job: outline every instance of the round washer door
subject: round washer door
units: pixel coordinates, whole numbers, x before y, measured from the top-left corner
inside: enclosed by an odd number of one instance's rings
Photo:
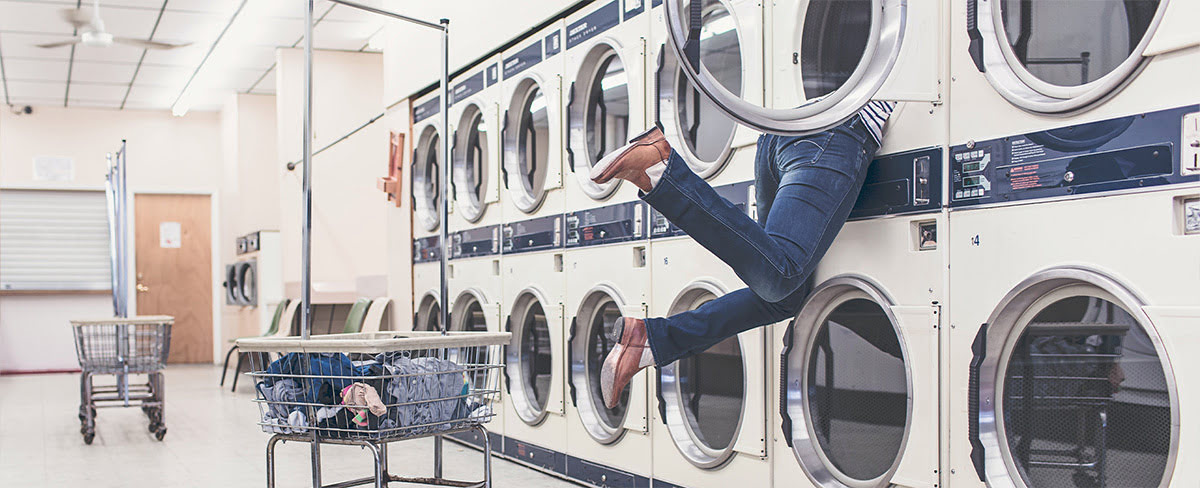
[[[438,229],[440,222],[440,210],[439,206],[441,201],[440,186],[441,165],[443,160],[440,147],[440,135],[437,129],[431,124],[422,129],[419,135],[413,158],[412,188],[415,207],[416,219],[423,229],[431,232]]]
[[[815,289],[794,322],[784,347],[785,434],[789,436],[795,456],[810,479],[825,487],[890,487],[906,443],[912,410],[910,369],[898,322],[885,295],[869,283],[853,277],[838,277]]]
[[[537,79],[528,76],[518,82],[507,110],[503,133],[505,182],[515,206],[524,213],[531,213],[537,210],[545,199],[550,165],[559,156],[550,154],[551,144],[551,114],[553,99]]]
[[[971,39],[970,52],[976,64],[996,90],[1012,104],[1031,112],[1058,113],[1081,110],[1116,93],[1133,79],[1149,60],[1144,54],[1165,13],[1168,0],[1001,0],[989,2],[967,0],[969,9],[977,13],[977,21],[967,25]]]
[[[979,444],[983,447],[984,471],[990,487],[1118,486],[1167,487],[1175,465],[1179,439],[1179,404],[1174,375],[1163,346],[1139,299],[1116,281],[1099,273],[1077,268],[1048,269],[1025,281],[1006,297],[979,335],[987,338],[972,376],[978,379],[978,398],[972,399]]]
[[[437,298],[433,292],[429,292],[423,296],[418,305],[414,318],[413,331],[441,331],[441,326],[442,314]]]
[[[225,285],[225,297],[227,305],[239,305],[242,303],[240,285],[238,281],[238,263],[226,265]]]
[[[887,80],[899,56],[906,25],[907,3],[899,0],[796,0],[773,3],[769,17],[759,10],[734,8],[741,0],[665,0],[668,50],[677,61],[680,73],[706,102],[732,119],[763,132],[787,135],[803,135],[821,131],[838,124],[852,116],[872,99]],[[774,88],[769,99],[763,104],[730,83],[728,33],[740,29],[775,33],[766,38],[764,60]],[[763,26],[764,20],[771,23],[770,29]],[[697,26],[690,19],[702,19]],[[741,42],[758,42],[757,38]]]
[[[453,179],[457,211],[469,222],[478,222],[483,216],[487,208],[487,187],[493,183],[488,176],[493,173],[492,166],[495,162],[490,160],[492,153],[489,149],[489,131],[494,130],[486,119],[486,115],[479,105],[471,103],[463,110],[453,144]]]
[[[606,286],[601,286],[589,292],[577,312],[573,326],[569,346],[570,381],[573,388],[580,419],[591,438],[602,444],[616,443],[625,433],[624,422],[630,406],[630,391],[627,387],[622,393],[617,406],[609,409],[603,402],[600,384],[600,372],[604,361],[616,343],[610,339],[616,319],[623,315],[622,308],[624,304],[616,290]]]
[[[669,432],[679,452],[692,464],[703,469],[716,469],[722,467],[733,458],[746,403],[747,383],[745,372],[745,346],[737,336],[725,340],[696,355],[680,360],[659,369],[659,395],[665,411],[665,420]],[[675,299],[668,315],[695,309],[725,293],[718,286],[705,282],[699,282],[689,287]]]
[[[630,138],[630,82],[625,63],[618,48],[607,42],[599,42],[585,55],[570,91],[567,111],[569,136],[568,154],[580,185],[588,196],[596,200],[603,200],[615,191],[621,180],[614,179],[604,184],[597,184],[590,179],[590,169],[608,153],[624,146]]]
[[[508,349],[506,369],[511,397],[515,408],[522,421],[530,425],[537,425],[544,421],[548,413],[547,407],[551,396],[554,377],[554,364],[556,360],[544,301],[535,291],[525,291],[516,300],[509,319],[509,330],[511,334],[511,341]]]
[[[257,306],[257,279],[256,275],[257,271],[256,261],[251,260],[239,263],[238,270],[238,288],[243,304],[253,306]]]

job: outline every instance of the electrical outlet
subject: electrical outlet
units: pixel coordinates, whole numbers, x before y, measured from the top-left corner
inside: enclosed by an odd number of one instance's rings
[[[1183,118],[1181,162],[1181,176],[1200,175],[1200,112],[1186,114]]]

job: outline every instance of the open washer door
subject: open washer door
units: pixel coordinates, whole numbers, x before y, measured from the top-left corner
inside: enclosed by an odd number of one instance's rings
[[[680,71],[701,95],[717,109],[742,124],[763,132],[786,135],[803,135],[825,130],[851,117],[872,99],[938,102],[939,24],[941,13],[936,0],[783,0],[771,3],[762,10],[746,7],[747,0],[665,0],[668,50],[678,61]],[[745,73],[741,76],[764,76],[766,97],[730,85],[727,71],[729,51],[718,45],[729,40],[726,32],[737,30],[742,44],[762,42],[761,63],[765,73]]]

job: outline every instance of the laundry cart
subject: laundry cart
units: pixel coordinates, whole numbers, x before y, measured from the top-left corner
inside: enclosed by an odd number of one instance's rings
[[[81,422],[81,432],[85,443],[91,444],[95,435],[96,408],[140,406],[149,419],[148,428],[160,442],[167,432],[164,419],[164,406],[165,394],[162,370],[167,363],[173,316],[143,316],[137,317],[71,321],[79,364],[82,370],[80,383],[81,403],[78,416]],[[115,385],[94,385],[95,375],[114,375],[116,380]],[[146,384],[131,384],[131,375],[147,375]]]
[[[311,442],[314,486],[320,486],[320,448],[321,444],[352,445],[368,448],[375,458],[374,476],[327,485],[340,487],[370,484],[381,488],[391,481],[443,486],[490,486],[490,450],[484,445],[484,481],[466,482],[443,479],[435,466],[435,477],[401,477],[390,474],[387,463],[387,445],[392,442],[475,430],[488,440],[484,425],[492,419],[499,407],[499,371],[502,366],[502,345],[509,343],[509,332],[387,332],[315,336],[307,340],[296,338],[264,338],[240,339],[237,344],[251,359],[261,430],[273,434],[267,444],[267,487],[275,487],[274,448],[279,441]]]

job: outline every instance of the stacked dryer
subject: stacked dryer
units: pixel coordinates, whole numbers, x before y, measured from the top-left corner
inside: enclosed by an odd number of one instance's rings
[[[770,483],[768,428],[768,399],[773,387],[769,384],[767,330],[758,328],[729,339],[693,357],[657,369],[651,385],[655,395],[652,433],[654,486],[716,487],[740,484],[763,485]],[[723,197],[755,218],[753,160],[758,132],[743,127],[708,103],[681,72],[678,60],[665,44],[667,35],[663,6],[654,6],[651,13],[652,118],[659,121],[673,147],[697,174],[709,181]],[[662,317],[695,308],[719,296],[744,286],[731,270],[658,213],[650,211],[650,267],[653,280],[649,316]],[[763,72],[760,29],[744,20],[762,18],[762,6],[755,1],[704,1],[699,48],[706,67],[726,90],[762,100]]]
[[[258,231],[237,238],[238,261],[226,267],[226,304],[238,307],[236,323],[229,329],[233,331],[231,338],[256,336],[265,333],[270,327],[276,305],[283,300],[281,243],[278,231]]]
[[[604,156],[647,129],[645,47],[650,16],[640,1],[600,0],[581,9],[566,18],[565,59],[566,162],[574,176],[566,178],[565,251],[567,333],[565,337],[567,390],[566,419],[566,469],[568,477],[598,486],[648,486],[652,465],[650,429],[650,372],[637,375],[616,408],[605,408],[599,386],[601,364],[614,345],[608,335],[617,316],[645,317],[650,298],[649,287],[647,205],[637,199],[637,188],[618,179],[601,186],[590,181],[591,167]]]
[[[1200,483],[1200,468],[1186,461],[1200,453],[1200,429],[1181,414],[1200,408],[1200,386],[1179,380],[1200,365],[1194,350],[1200,316],[1200,253],[1200,109],[1194,81],[1200,73],[1200,36],[1194,26],[1199,4],[1177,0],[1086,2],[1010,1],[954,2],[951,64],[954,96],[963,100],[951,110],[951,286],[954,291],[943,380],[949,387],[947,408],[949,483],[953,487],[1140,486],[1195,486]]]
[[[501,84],[499,74],[500,62],[498,58],[485,62],[462,77],[452,81],[450,114],[453,134],[451,149],[452,192],[454,197],[449,228],[451,245],[448,275],[448,291],[452,301],[450,330],[502,332],[501,309],[501,267],[500,148],[499,111]],[[502,451],[504,405],[499,402],[493,406],[494,417],[488,427],[493,451]],[[479,447],[483,445],[478,433],[471,431],[456,436]],[[499,381],[492,387],[500,388]]]
[[[413,244],[413,273],[414,309],[413,330],[425,331],[441,329],[440,277],[440,259],[442,248],[440,241],[441,212],[440,205],[442,200],[440,180],[441,166],[445,161],[441,148],[441,98],[436,92],[414,100],[412,113],[414,146],[411,168],[411,188],[414,213]]]
[[[563,23],[560,19],[503,54],[502,66],[501,131],[503,156],[502,181],[507,191],[503,200],[501,240],[503,293],[501,299],[506,328],[513,335],[507,351],[505,374],[504,451],[507,456],[542,469],[565,473],[565,455],[561,452],[566,440],[565,401],[565,352],[563,246],[563,152],[562,75],[564,66]]]

